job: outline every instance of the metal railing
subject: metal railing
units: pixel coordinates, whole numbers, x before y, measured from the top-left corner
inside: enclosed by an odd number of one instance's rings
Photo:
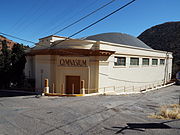
[[[85,89],[85,94],[100,93],[104,94],[109,92],[122,93],[133,93],[146,91],[152,89],[163,86],[164,83],[163,80],[159,80],[161,81],[157,81],[152,83],[148,83],[144,85],[138,85],[140,86],[136,85],[122,86],[112,86],[104,87],[96,89]]]
[[[149,83],[142,85],[142,84],[137,85],[136,83],[136,85],[132,83],[129,83],[129,85],[126,84],[126,87],[125,85],[117,86],[111,86],[99,88],[83,89],[81,89],[79,94],[90,94],[97,93],[104,94],[113,92],[116,93],[134,93],[141,92],[153,89],[159,87],[163,86],[164,85],[164,81],[162,80],[158,81],[157,81],[150,83]],[[60,90],[60,94],[65,94],[65,90],[64,87],[60,87],[63,89]],[[76,89],[72,89],[72,93],[70,94],[77,94],[75,90]],[[52,93],[56,93],[56,92],[53,87],[53,89]]]

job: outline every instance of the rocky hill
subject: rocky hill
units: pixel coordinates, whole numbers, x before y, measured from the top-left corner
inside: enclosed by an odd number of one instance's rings
[[[173,61],[174,65],[173,69],[174,73],[180,70],[180,21],[176,22],[169,22],[157,25],[150,28],[146,30],[137,37],[149,46],[154,49],[159,50],[168,51],[173,52],[173,57],[174,57]]]
[[[11,49],[12,49],[12,48],[15,43],[16,42],[14,42],[11,40],[10,40],[7,38],[1,35],[0,34],[0,51],[2,47],[2,42],[1,41],[6,40],[8,48]]]

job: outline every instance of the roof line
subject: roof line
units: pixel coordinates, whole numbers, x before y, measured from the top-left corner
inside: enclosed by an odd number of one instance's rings
[[[132,46],[123,44],[114,43],[102,41],[96,41],[103,44],[107,44],[107,45],[121,47],[130,48],[142,50],[151,51],[165,53],[167,53],[167,51],[156,50],[147,48],[144,48]],[[172,54],[172,52],[168,52],[168,53]]]
[[[39,40],[51,37],[57,37],[62,38],[66,38],[66,37],[54,35],[50,35],[45,37],[39,39]]]

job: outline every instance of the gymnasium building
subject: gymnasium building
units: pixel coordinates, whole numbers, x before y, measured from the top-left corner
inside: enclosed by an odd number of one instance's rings
[[[172,53],[163,51],[155,50],[151,48],[137,38],[127,34],[119,33],[103,33],[105,34],[100,34],[82,38],[80,39],[74,39],[58,36],[53,35],[39,39],[39,41],[34,48],[27,52],[27,61],[25,70],[25,74],[27,78],[31,78],[35,79],[35,90],[44,90],[44,80],[46,79],[50,80],[48,85],[50,94],[51,93],[70,94],[80,94],[101,93],[110,91],[123,92],[133,92],[146,90],[158,86],[162,86],[169,82],[171,78],[172,64]]]

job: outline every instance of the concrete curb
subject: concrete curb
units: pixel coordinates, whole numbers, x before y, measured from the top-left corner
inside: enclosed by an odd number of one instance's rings
[[[156,90],[163,88],[168,87],[175,84],[174,82],[163,86],[158,87],[144,91],[140,92],[123,92],[119,93],[112,91],[111,91],[104,93],[97,93],[87,94],[83,96],[90,96],[103,95],[111,96],[122,95],[136,94],[139,94],[148,92]]]

